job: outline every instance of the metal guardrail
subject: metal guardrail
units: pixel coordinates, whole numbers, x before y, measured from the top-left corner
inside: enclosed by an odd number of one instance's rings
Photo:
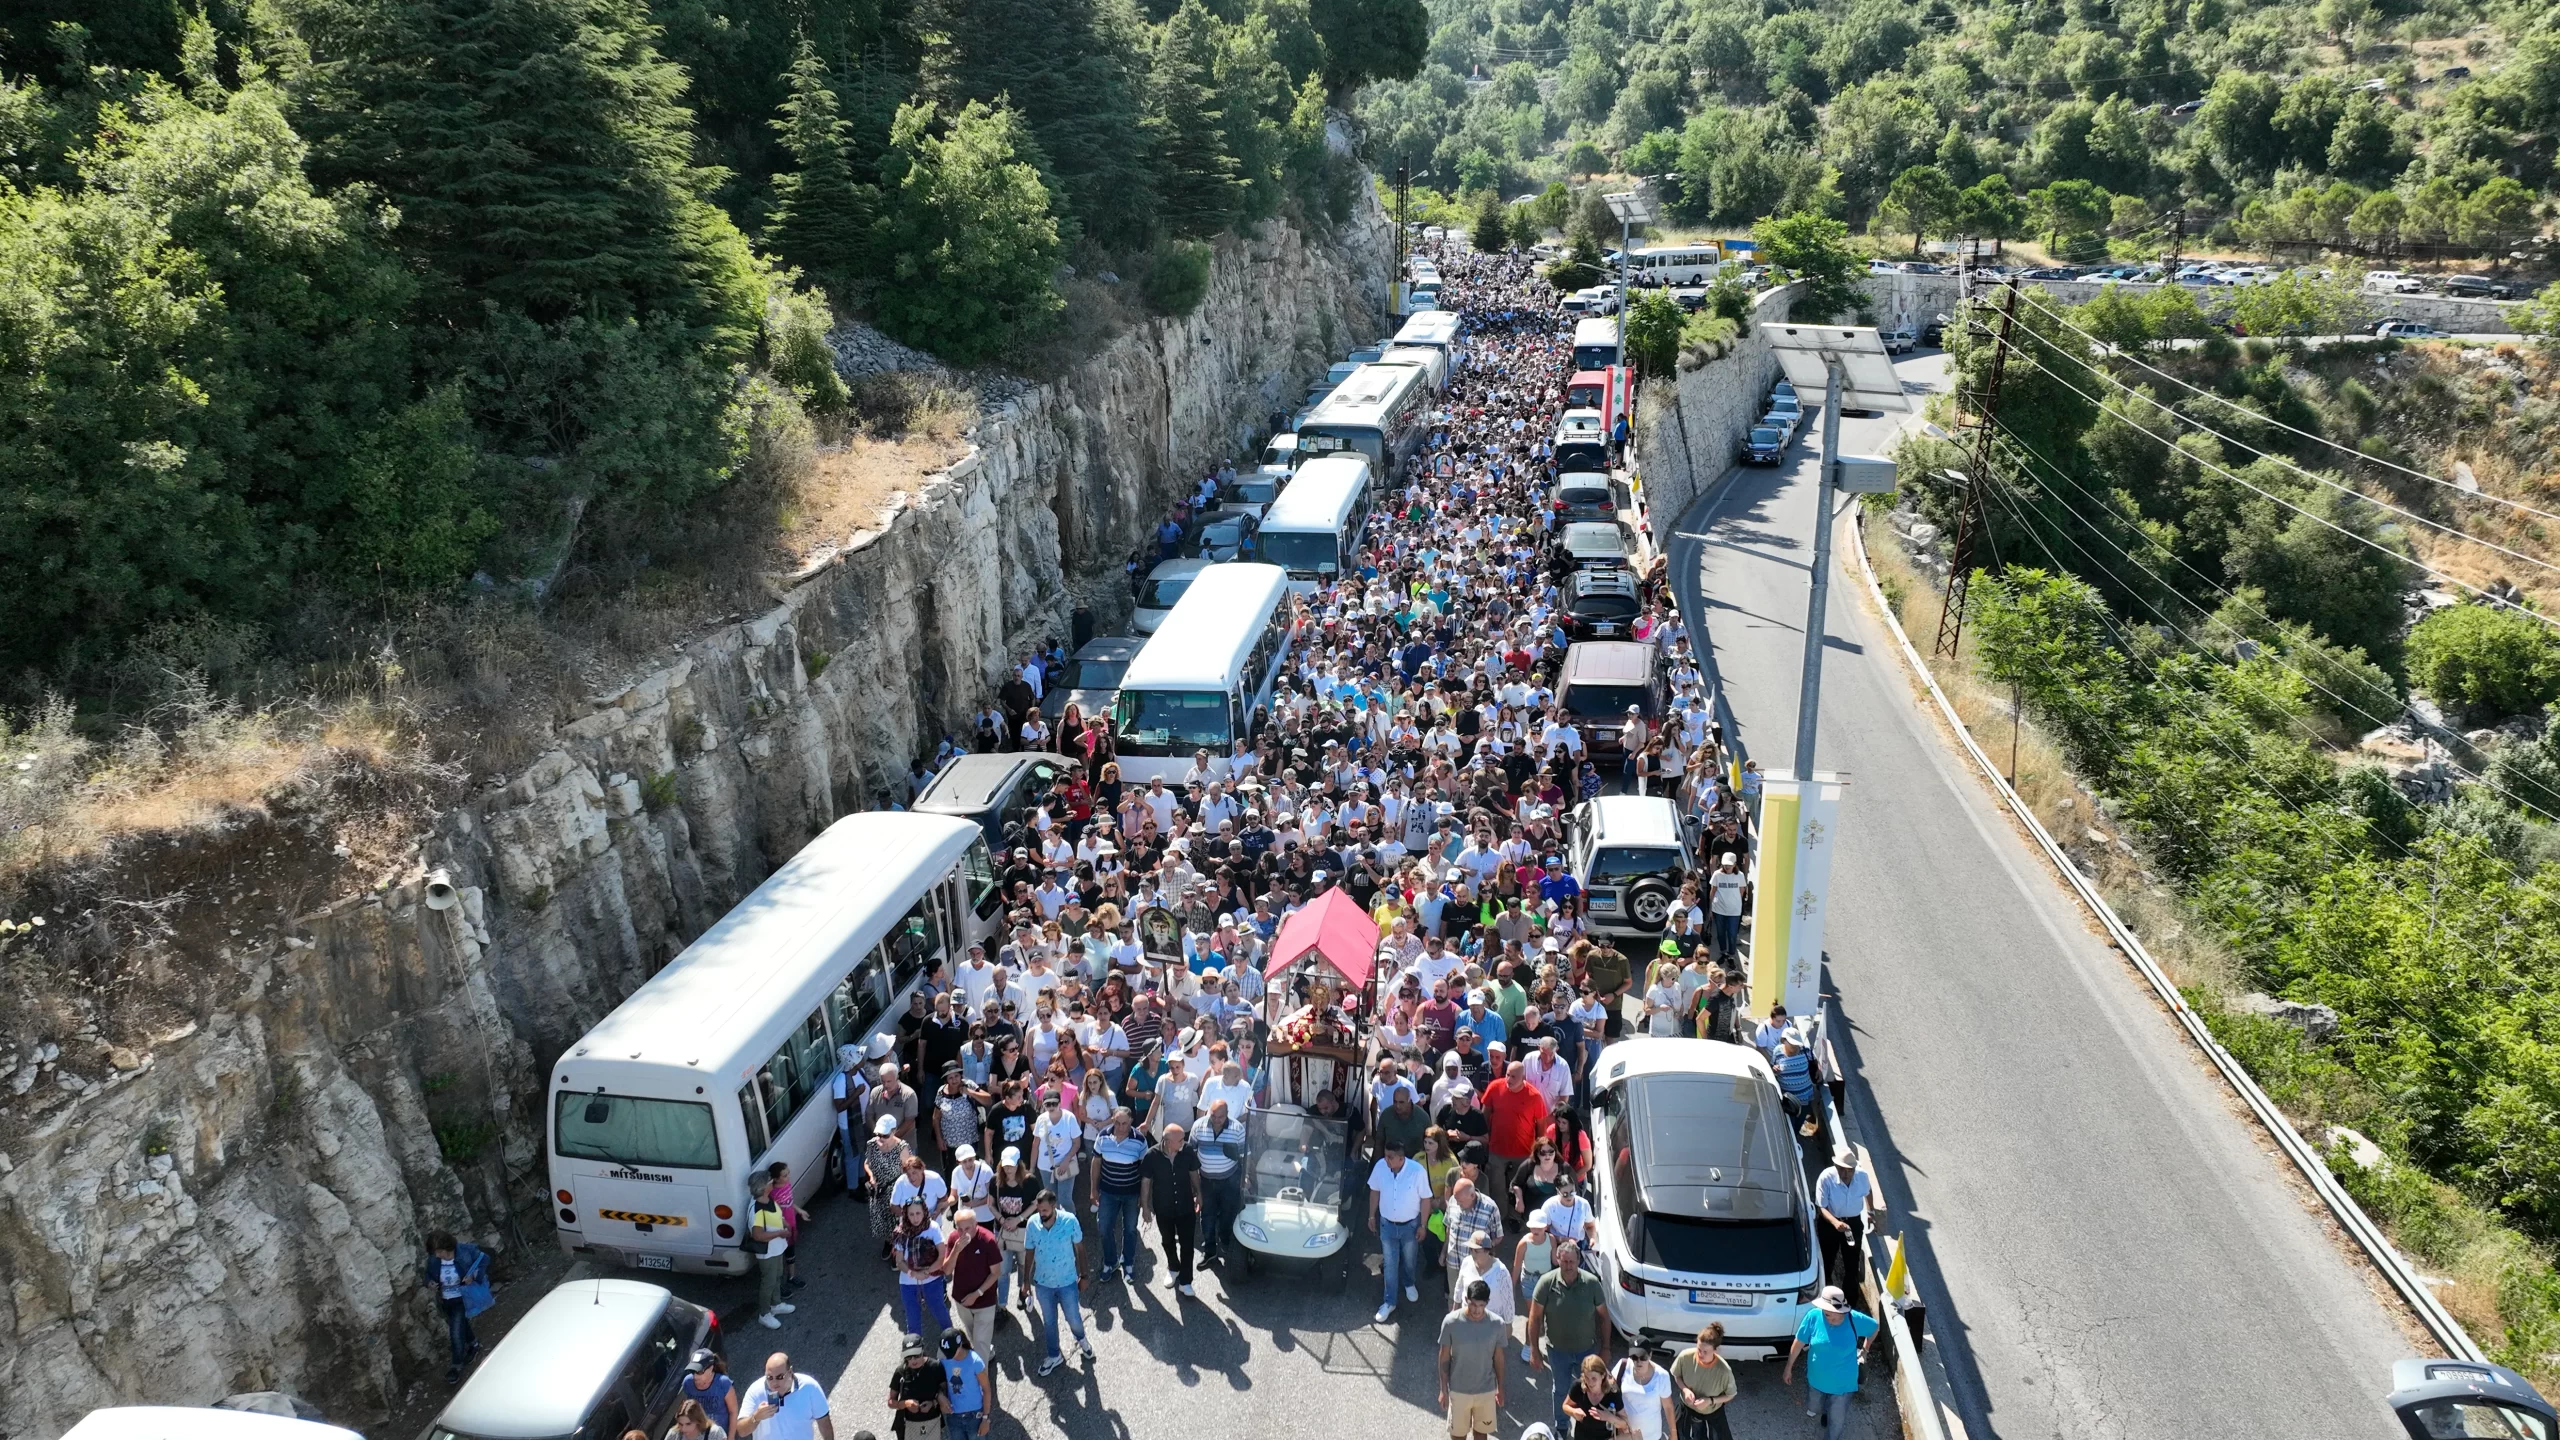
[[[2220,1044],[2142,942],[2046,830],[1979,745],[1904,630],[1876,578],[1860,525],[1852,524],[1853,540],[1868,591],[1903,653],[1978,769],[2178,1022],[2286,1154],[2327,1209],[2451,1357],[2475,1362],[2487,1359],[2465,1329],[2443,1306],[2375,1223],[2337,1181],[2318,1152],[2295,1129],[2235,1057]]]

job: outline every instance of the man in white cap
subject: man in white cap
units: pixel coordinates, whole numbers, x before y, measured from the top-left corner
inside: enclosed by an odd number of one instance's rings
[[[1868,1217],[1884,1208],[1869,1175],[1858,1167],[1856,1153],[1844,1147],[1835,1152],[1832,1167],[1824,1171],[1817,1182],[1815,1196],[1822,1225],[1820,1235],[1828,1279],[1843,1286],[1858,1272]]]
[[[1740,928],[1750,883],[1739,869],[1738,856],[1732,851],[1721,853],[1716,869],[1709,873],[1708,880],[1715,952],[1718,959],[1729,965],[1738,960]]]

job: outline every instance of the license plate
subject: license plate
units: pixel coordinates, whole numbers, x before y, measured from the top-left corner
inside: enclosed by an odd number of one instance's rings
[[[1597,895],[1588,896],[1589,902],[1589,908],[1595,911],[1602,910],[1614,911],[1619,907],[1616,899],[1607,896]]]
[[[669,1271],[673,1269],[671,1256],[641,1254],[633,1257],[636,1267],[643,1269]]]
[[[1711,1289],[1691,1289],[1689,1293],[1689,1303],[1694,1306],[1703,1307],[1748,1309],[1756,1307],[1757,1297],[1754,1293]]]

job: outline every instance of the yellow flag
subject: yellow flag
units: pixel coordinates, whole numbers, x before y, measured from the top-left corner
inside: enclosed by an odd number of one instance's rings
[[[1908,1283],[1908,1270],[1902,1237],[1897,1235],[1892,1240],[1891,1256],[1885,1281],[1885,1289],[1889,1299],[1900,1300]]]

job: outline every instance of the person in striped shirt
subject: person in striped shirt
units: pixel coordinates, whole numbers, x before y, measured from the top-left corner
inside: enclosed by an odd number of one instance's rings
[[[1134,1263],[1138,1242],[1138,1204],[1141,1188],[1141,1165],[1150,1146],[1135,1130],[1132,1113],[1125,1105],[1112,1111],[1107,1130],[1095,1140],[1089,1185],[1094,1196],[1100,1240],[1100,1273],[1106,1276],[1116,1269],[1124,1282],[1134,1283]]]

